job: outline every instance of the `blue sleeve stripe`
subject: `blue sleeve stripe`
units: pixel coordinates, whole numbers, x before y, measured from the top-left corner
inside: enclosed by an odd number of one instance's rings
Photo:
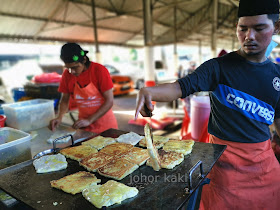
[[[247,117],[263,123],[265,123],[269,125],[273,123],[275,112],[275,111],[272,106],[248,94],[243,92],[224,85],[219,84],[215,91],[213,91],[213,95],[224,105],[241,113]]]

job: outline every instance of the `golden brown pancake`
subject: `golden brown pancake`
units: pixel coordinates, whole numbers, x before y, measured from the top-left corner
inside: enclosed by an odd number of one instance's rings
[[[158,152],[159,154],[160,164],[161,168],[172,169],[177,165],[179,165],[184,159],[184,155],[181,153],[174,152],[170,151],[159,150]],[[149,159],[147,162],[148,167],[149,166],[151,166],[151,162]]]
[[[100,152],[98,152],[90,155],[80,161],[80,165],[84,167],[89,171],[96,172],[98,168],[103,166],[112,161],[114,156],[110,155]]]
[[[145,135],[147,146],[148,153],[150,157],[150,160],[149,158],[152,167],[155,171],[159,171],[161,167],[160,166],[160,161],[157,149],[155,147],[153,144],[152,136],[150,127],[148,123],[147,123],[144,128]]]
[[[153,135],[153,143],[155,147],[155,148],[159,149],[163,147],[164,144],[169,141],[169,138],[167,137],[155,135]],[[140,140],[139,145],[139,146],[143,147],[147,147],[146,140],[146,138],[144,138]]]
[[[127,160],[140,166],[144,164],[145,163],[148,158],[149,160],[149,155],[147,149],[143,149],[138,147],[134,147],[125,153],[118,155],[121,158],[123,158]]]
[[[50,182],[52,187],[62,190],[67,193],[75,194],[80,192],[87,187],[93,184],[97,185],[96,184],[101,182],[101,180],[96,178],[96,176],[95,175],[88,172],[82,171],[66,176],[58,180],[54,180]]]
[[[98,173],[101,175],[118,180],[120,180],[122,179],[140,167],[136,164],[132,163],[125,159],[119,158],[121,159],[115,159],[113,160],[109,163],[99,168],[98,169]]]
[[[84,142],[81,143],[84,145],[88,145],[97,149],[98,150],[99,150],[108,145],[116,142],[116,140],[115,139],[110,137],[97,136],[93,138]]]
[[[172,151],[184,154],[185,155],[190,154],[192,150],[193,144],[194,146],[194,141],[192,140],[170,140],[163,146],[163,150],[168,151]]]
[[[84,158],[91,154],[99,152],[98,151],[98,150],[89,146],[85,145],[81,145],[79,146],[69,147],[61,150],[60,153],[67,157],[68,158],[79,161]]]
[[[114,155],[113,156],[125,153],[129,150],[133,148],[133,145],[124,143],[115,143],[108,145],[101,150],[99,151],[110,155]]]

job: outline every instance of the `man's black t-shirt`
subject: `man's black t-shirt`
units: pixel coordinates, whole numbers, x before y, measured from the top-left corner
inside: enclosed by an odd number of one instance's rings
[[[247,60],[235,52],[233,52],[221,57],[212,59],[204,63],[200,66],[191,74],[178,80],[182,91],[182,98],[199,91],[210,91],[211,110],[208,127],[208,132],[213,135],[221,139],[231,141],[249,143],[254,143],[266,141],[270,138],[270,133],[268,125],[272,124],[273,120],[280,117],[280,67],[269,60],[261,63],[254,63]]]

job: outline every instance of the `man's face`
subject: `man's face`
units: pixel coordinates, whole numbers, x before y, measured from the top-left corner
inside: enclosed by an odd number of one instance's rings
[[[267,47],[271,41],[272,36],[274,32],[274,26],[272,20],[268,19],[267,15],[259,15],[257,16],[252,16],[240,17],[238,21],[237,30],[236,32],[241,48],[245,54],[249,56],[254,55],[264,55]]]

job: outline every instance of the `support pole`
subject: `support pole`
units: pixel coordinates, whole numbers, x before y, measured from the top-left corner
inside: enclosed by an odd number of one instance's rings
[[[98,63],[102,63],[102,58],[99,48],[98,35],[97,28],[96,17],[95,4],[95,0],[91,0],[92,10],[92,14],[93,28],[94,36],[95,44],[96,52],[95,54],[96,58],[96,62]]]
[[[199,61],[198,66],[202,64],[202,42],[203,41],[199,40]]]
[[[153,48],[152,43],[153,45],[152,37],[153,33],[152,28],[152,8],[151,0],[143,0],[143,7],[144,27],[144,42],[145,48],[144,46],[145,54],[144,68],[145,74],[145,86],[149,87],[150,86],[155,86],[155,80],[154,61]]]
[[[175,74],[178,73],[178,61],[177,46],[177,8],[175,5],[174,10],[174,62],[173,75],[177,75]]]
[[[213,19],[212,28],[211,45],[212,57],[216,57],[217,55],[217,30],[218,14],[218,0],[213,0]]]

